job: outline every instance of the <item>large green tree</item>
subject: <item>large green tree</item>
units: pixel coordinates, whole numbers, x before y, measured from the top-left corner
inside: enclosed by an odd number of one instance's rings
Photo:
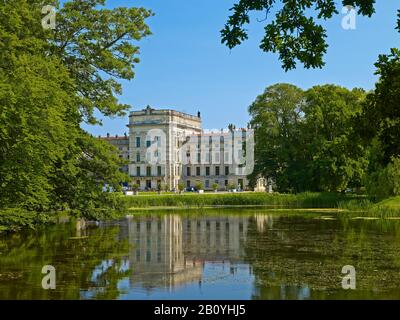
[[[136,41],[150,33],[144,21],[152,13],[142,8],[119,8],[111,10],[103,8],[104,0],[70,0],[61,5],[55,1],[58,10],[55,30],[45,30],[41,25],[43,1],[16,0],[1,2],[0,10],[0,207],[21,207],[31,210],[41,211],[64,209],[75,209],[87,215],[94,209],[110,204],[110,196],[101,190],[106,182],[115,190],[126,177],[117,170],[121,164],[113,147],[91,136],[79,127],[83,121],[95,123],[94,113],[96,109],[107,116],[120,115],[129,107],[118,102],[118,95],[121,89],[118,79],[133,79],[133,65],[138,62]]]
[[[328,0],[239,0],[231,9],[232,13],[225,26],[221,31],[222,43],[226,44],[231,49],[239,45],[248,38],[248,32],[245,26],[250,23],[251,12],[265,12],[265,34],[260,44],[260,48],[266,52],[278,52],[283,68],[287,70],[295,68],[298,61],[307,68],[320,68],[324,66],[323,57],[328,48],[326,31],[322,25],[322,21],[330,19],[339,13],[342,6],[352,6],[362,15],[370,17],[374,14],[375,0],[344,0],[340,1]],[[400,29],[400,10],[397,29]]]
[[[366,151],[354,130],[354,120],[361,111],[361,105],[365,98],[365,92],[360,89],[349,90],[335,85],[314,86],[306,92],[306,102],[303,109],[305,120],[302,125],[303,146],[309,157],[308,170],[311,188],[315,190],[328,191],[343,191],[347,186],[357,187],[361,186],[367,164]]]
[[[359,89],[350,90],[333,85],[316,86],[305,92],[291,84],[277,84],[267,88],[264,93],[257,97],[255,101],[249,108],[251,119],[250,124],[255,130],[256,145],[255,152],[255,169],[250,178],[254,181],[257,176],[261,174],[274,180],[279,191],[342,191],[349,186],[357,187],[361,186],[367,163],[365,147],[361,144],[353,129],[355,118],[361,112],[361,104],[364,98],[364,91]]]
[[[300,169],[302,160],[298,158],[299,154],[298,151],[300,134],[299,129],[299,124],[302,120],[302,110],[304,103],[304,92],[299,88],[293,85],[283,83],[270,86],[265,90],[263,94],[259,95],[249,108],[249,112],[251,117],[250,125],[255,131],[255,168],[250,180],[254,183],[254,181],[259,174],[272,179],[276,182],[279,191],[287,191],[293,189],[297,189],[297,177],[302,174]],[[299,171],[295,171],[295,167],[299,167]]]
[[[375,86],[375,90],[369,94],[363,107],[363,111],[359,119],[359,132],[368,144],[375,138],[379,144],[381,151],[380,156],[376,159],[378,164],[385,166],[390,162],[392,157],[400,155],[400,111],[399,107],[400,97],[400,49],[392,49],[390,55],[380,55],[378,61],[375,65],[377,69],[375,74],[379,75],[379,79]]]

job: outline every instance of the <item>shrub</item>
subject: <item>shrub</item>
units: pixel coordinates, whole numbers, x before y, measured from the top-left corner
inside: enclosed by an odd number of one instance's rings
[[[181,193],[185,188],[185,187],[184,183],[180,182],[178,185],[178,189]]]
[[[203,183],[199,182],[195,185],[196,190],[203,190],[204,188]]]
[[[366,186],[368,194],[376,199],[382,199],[387,198],[393,196],[400,195],[400,158],[392,158],[392,162],[387,166],[374,172],[367,177],[366,182]]]

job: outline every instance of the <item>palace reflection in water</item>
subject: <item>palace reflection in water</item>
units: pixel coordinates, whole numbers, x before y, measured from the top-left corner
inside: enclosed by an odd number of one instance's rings
[[[273,299],[400,299],[400,221],[385,219],[363,219],[307,212],[272,213],[256,209],[239,211],[201,210],[191,213],[159,212],[146,215],[142,214],[117,221],[89,224],[82,221],[72,221],[33,231],[0,236],[0,299]],[[53,265],[57,271],[57,286],[55,290],[43,290],[41,285],[43,264]],[[357,271],[357,290],[345,290],[341,287],[342,269],[346,265],[353,265]]]
[[[249,222],[249,217],[232,216],[222,217],[184,217],[177,215],[166,215],[156,218],[152,217],[137,219],[132,217],[128,218],[129,241],[132,245],[129,254],[130,267],[132,271],[130,285],[140,284],[143,288],[160,287],[170,290],[183,284],[202,281],[205,262],[212,263],[242,263],[245,255],[243,245],[246,239]],[[265,221],[273,221],[267,216],[256,216],[257,225],[263,228]]]

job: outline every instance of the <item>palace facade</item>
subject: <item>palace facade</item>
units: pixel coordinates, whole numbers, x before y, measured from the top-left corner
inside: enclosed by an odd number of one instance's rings
[[[222,190],[230,188],[245,190],[248,186],[247,173],[240,160],[245,152],[243,148],[247,133],[246,129],[237,130],[232,128],[226,131],[208,132],[203,132],[200,111],[197,115],[193,115],[169,109],[154,109],[149,106],[142,110],[131,112],[129,118],[129,136],[121,137],[112,137],[103,138],[116,146],[120,157],[129,160],[129,166],[122,169],[128,171],[131,178],[131,183],[139,185],[141,190],[157,189],[161,185],[170,190],[178,190],[178,184],[183,183],[186,188],[196,188],[200,183],[205,191],[215,188]]]

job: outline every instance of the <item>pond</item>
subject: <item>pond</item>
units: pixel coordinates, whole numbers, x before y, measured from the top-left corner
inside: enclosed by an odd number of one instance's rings
[[[338,213],[298,212],[278,212],[256,209],[238,210],[223,210],[183,211],[168,211],[130,216],[117,221],[100,223],[83,228],[76,222],[66,222],[38,230],[0,236],[0,299],[400,299],[400,220],[368,219],[353,217],[338,217]],[[342,268],[347,265],[355,266],[356,274],[356,290],[346,290],[342,289]],[[52,265],[56,271],[56,288],[47,290],[42,289],[42,268],[46,265]]]

